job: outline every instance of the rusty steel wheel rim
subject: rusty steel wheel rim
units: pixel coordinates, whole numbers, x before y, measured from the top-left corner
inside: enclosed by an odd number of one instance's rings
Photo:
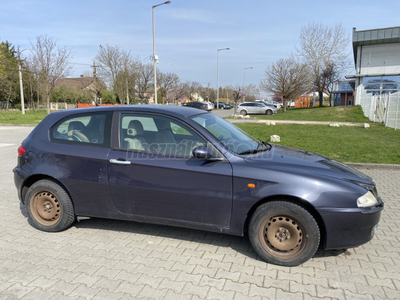
[[[52,193],[48,191],[39,191],[32,196],[30,203],[30,207],[32,214],[36,221],[37,221],[41,224],[46,226],[50,226],[56,224],[61,216],[61,206],[56,196]]]
[[[276,257],[288,259],[295,257],[304,250],[307,242],[304,226],[294,217],[287,215],[276,215],[278,216],[267,217],[262,223],[259,230],[259,237],[262,247],[270,254]]]

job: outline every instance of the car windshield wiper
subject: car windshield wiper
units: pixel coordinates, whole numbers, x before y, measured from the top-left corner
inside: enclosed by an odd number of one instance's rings
[[[255,154],[255,153],[267,151],[271,149],[272,147],[272,145],[266,142],[262,141],[258,141],[259,143],[256,149],[251,149],[243,151],[237,154],[241,155],[250,154]],[[265,148],[261,149],[260,148],[261,145],[265,146]]]

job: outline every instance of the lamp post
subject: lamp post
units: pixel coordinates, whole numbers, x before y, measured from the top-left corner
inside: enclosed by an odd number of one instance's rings
[[[23,87],[22,74],[22,70],[20,54],[24,51],[27,50],[31,50],[27,48],[20,51],[18,46],[18,66],[19,72],[20,90],[21,106],[21,110],[22,114],[25,114],[24,97]]]
[[[154,12],[154,8],[166,4],[170,4],[171,2],[172,1],[168,1],[152,6],[152,19],[153,37],[153,54],[154,72],[154,101],[157,106],[157,91],[156,66],[158,58],[156,55],[155,50],[155,27]]]
[[[223,49],[218,49],[217,52],[217,109],[219,109],[219,51],[226,50],[230,50],[230,48],[221,48]]]
[[[245,83],[246,69],[251,69],[254,67],[246,67],[248,68],[244,68],[244,78],[243,91],[244,95],[243,100],[244,103],[245,101],[246,94],[245,90],[246,88]]]

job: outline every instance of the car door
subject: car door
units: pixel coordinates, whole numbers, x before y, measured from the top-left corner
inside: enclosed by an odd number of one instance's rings
[[[109,155],[109,187],[114,205],[122,214],[132,219],[143,218],[167,224],[184,223],[191,227],[213,226],[222,227],[228,227],[230,222],[232,202],[232,169],[230,164],[227,160],[217,161],[211,161],[196,159],[192,156],[191,150],[195,147],[201,145],[206,145],[207,141],[195,130],[181,121],[171,117],[147,113],[128,113],[120,113],[115,119],[114,128],[118,130],[113,139],[113,148]],[[141,147],[132,147],[131,137],[140,141]],[[130,128],[131,124],[139,122],[144,129]],[[125,132],[136,132],[137,135],[125,138]]]
[[[265,113],[267,109],[266,105],[265,105],[261,103],[255,103],[255,113],[259,114],[263,114]]]
[[[43,174],[48,174],[56,178],[66,186],[70,195],[74,202],[74,207],[76,215],[92,216],[100,217],[108,215],[111,201],[108,188],[108,178],[107,174],[108,156],[110,149],[110,130],[111,126],[112,112],[100,111],[94,110],[90,112],[79,113],[77,109],[77,113],[62,119],[50,129],[50,138],[52,142],[46,145],[47,148],[43,150],[42,159],[46,162],[42,164]],[[50,169],[54,174],[48,173]]]

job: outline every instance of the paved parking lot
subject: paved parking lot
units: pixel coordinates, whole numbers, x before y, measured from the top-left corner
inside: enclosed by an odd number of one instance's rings
[[[0,299],[196,299],[200,298],[219,299],[400,299],[400,212],[400,171],[376,170],[364,170],[377,181],[380,193],[386,204],[379,228],[374,239],[366,245],[342,252],[321,253],[300,267],[285,268],[267,264],[257,258],[249,243],[248,239],[193,230],[118,221],[94,219],[75,223],[73,227],[61,233],[46,233],[35,230],[27,223],[25,207],[19,204],[13,182],[12,169],[16,163],[16,151],[19,144],[32,128],[0,126],[0,155],[1,159],[0,178],[1,195],[0,200]]]

